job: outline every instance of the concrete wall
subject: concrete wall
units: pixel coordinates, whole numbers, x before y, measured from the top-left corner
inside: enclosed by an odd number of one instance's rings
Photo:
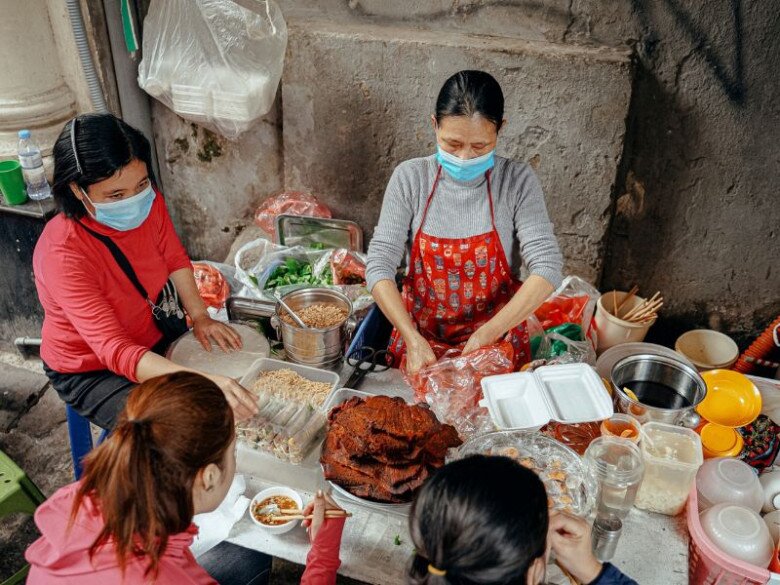
[[[440,82],[461,65],[484,67],[501,77],[510,103],[508,128],[500,148],[507,154],[540,163],[539,172],[570,267],[609,288],[637,283],[648,293],[660,288],[667,296],[666,331],[718,322],[739,337],[759,329],[780,310],[777,226],[780,218],[775,186],[780,178],[776,144],[780,134],[777,94],[779,16],[766,3],[629,0],[520,0],[511,3],[488,0],[433,0],[386,2],[379,0],[279,0],[291,30],[280,112],[271,116],[235,144],[199,133],[160,106],[154,105],[159,148],[165,152],[162,173],[169,197],[178,204],[177,221],[193,255],[220,258],[242,224],[250,221],[252,206],[280,186],[307,187],[323,193],[338,214],[359,220],[369,234],[374,223],[384,183],[395,162],[433,150],[426,118]],[[621,47],[637,49],[630,111],[625,121],[626,63],[606,65]],[[207,161],[197,157],[205,141],[220,146]]]
[[[612,186],[622,148],[631,83],[628,52],[484,37],[361,24],[336,25],[306,22],[293,26],[282,85],[285,185],[320,193],[337,216],[358,221],[369,238],[377,221],[387,180],[399,161],[435,152],[435,138],[430,119],[438,92],[445,79],[462,68],[476,68],[492,72],[507,89],[506,115],[508,122],[501,134],[498,150],[501,155],[532,162],[547,192],[547,202],[570,271],[595,281],[599,278],[603,254],[602,245],[608,225]]]

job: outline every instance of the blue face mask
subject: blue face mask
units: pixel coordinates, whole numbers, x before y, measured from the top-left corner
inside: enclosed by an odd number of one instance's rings
[[[83,194],[95,209],[93,216],[96,221],[107,226],[120,231],[128,231],[140,226],[148,218],[156,194],[150,184],[147,188],[132,197],[109,203],[93,203],[82,189]]]
[[[470,181],[484,174],[494,166],[495,162],[495,149],[483,155],[475,158],[464,160],[441,149],[441,147],[437,147],[437,160],[444,170],[454,179],[458,181]]]

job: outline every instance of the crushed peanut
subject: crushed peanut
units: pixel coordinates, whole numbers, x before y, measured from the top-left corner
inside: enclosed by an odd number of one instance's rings
[[[317,303],[298,309],[293,309],[301,320],[309,327],[320,329],[325,328],[332,327],[340,324],[346,320],[348,316],[347,310],[334,304],[322,303]],[[280,316],[284,322],[291,325],[297,326],[295,322],[290,315],[285,312]]]
[[[318,408],[322,404],[332,388],[331,384],[323,382],[316,382],[303,377],[288,368],[278,370],[261,372],[253,387],[255,392],[270,394],[286,400],[307,403]]]

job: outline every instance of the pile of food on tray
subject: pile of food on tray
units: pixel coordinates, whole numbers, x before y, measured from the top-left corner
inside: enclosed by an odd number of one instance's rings
[[[425,405],[409,405],[399,397],[373,396],[368,398],[352,398],[332,409],[328,417],[329,425],[321,456],[321,461],[326,479],[340,486],[359,498],[386,503],[409,503],[415,492],[435,470],[443,466],[447,450],[460,445],[461,441],[454,427],[440,423],[433,412]]]

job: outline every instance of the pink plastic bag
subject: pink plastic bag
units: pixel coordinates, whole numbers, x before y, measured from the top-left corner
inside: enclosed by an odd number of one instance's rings
[[[254,218],[255,224],[269,234],[274,235],[276,227],[275,220],[278,215],[292,215],[325,218],[332,218],[331,210],[312,194],[298,191],[286,191],[268,198],[257,208]]]

